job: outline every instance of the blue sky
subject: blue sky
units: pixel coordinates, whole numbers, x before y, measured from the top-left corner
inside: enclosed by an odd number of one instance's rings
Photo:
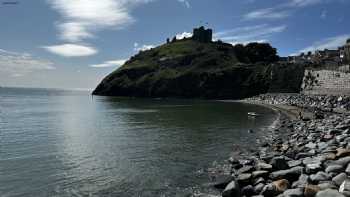
[[[125,60],[139,51],[164,43],[167,37],[177,36],[182,37],[191,35],[192,28],[206,23],[215,31],[215,38],[231,43],[246,43],[254,41],[263,42],[269,42],[278,49],[279,54],[284,56],[305,51],[326,48],[332,48],[342,45],[350,35],[349,15],[350,5],[350,0],[73,0],[0,0],[0,86],[9,86],[57,88],[72,88],[93,89],[103,77],[120,66]],[[10,1],[19,3],[15,4],[4,3]]]

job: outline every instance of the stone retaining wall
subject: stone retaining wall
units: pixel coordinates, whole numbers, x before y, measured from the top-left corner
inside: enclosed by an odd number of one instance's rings
[[[314,70],[306,69],[304,75],[304,77],[302,85],[302,93],[307,94],[318,94],[339,95],[350,95],[350,73],[340,72],[341,71],[323,70]]]

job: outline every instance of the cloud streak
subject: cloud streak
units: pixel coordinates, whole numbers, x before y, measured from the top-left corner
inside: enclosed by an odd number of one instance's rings
[[[62,16],[62,20],[58,22],[58,28],[60,32],[60,38],[66,41],[73,42],[78,42],[84,39],[94,37],[94,33],[101,30],[109,28],[120,29],[134,22],[135,20],[130,13],[130,9],[136,5],[149,2],[151,0],[100,0],[96,1],[88,0],[77,0],[73,1],[69,0],[47,0],[50,6]]]
[[[50,61],[38,58],[36,58],[29,54],[25,53],[21,53],[13,52],[1,49],[0,50],[0,72],[4,74],[8,74],[14,77],[19,77],[35,71],[46,70],[51,70],[55,69],[54,64]]]
[[[311,45],[300,50],[299,52],[305,52],[318,50],[331,49],[335,49],[345,44],[347,39],[350,37],[350,34],[342,34],[344,35],[340,35],[332,37],[326,38],[322,40],[316,42]]]
[[[123,65],[127,60],[125,59],[118,59],[120,60],[116,60],[106,61],[101,64],[98,64],[90,65],[90,67],[95,68],[102,68],[115,67],[119,67]]]
[[[263,25],[250,26],[240,27],[232,29],[221,31],[215,34],[214,33],[214,38],[217,39],[232,43],[239,43],[260,42],[266,42],[268,38],[277,33],[281,33],[287,29],[286,25],[273,26],[265,24],[261,24]]]
[[[318,4],[327,2],[329,1],[323,0],[289,0],[289,1],[279,4],[273,7],[260,9],[255,10],[245,14],[243,17],[244,20],[251,20],[270,19],[282,19],[291,16],[293,12],[294,11],[301,8]]]
[[[47,46],[41,47],[52,53],[58,55],[66,57],[81,57],[94,55],[99,51],[93,47],[84,45],[72,44],[63,44],[59,45]]]

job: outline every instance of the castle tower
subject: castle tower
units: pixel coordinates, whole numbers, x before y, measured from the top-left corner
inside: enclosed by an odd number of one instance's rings
[[[194,28],[193,33],[192,39],[199,42],[206,43],[212,42],[212,29],[206,29],[202,26],[198,28]]]

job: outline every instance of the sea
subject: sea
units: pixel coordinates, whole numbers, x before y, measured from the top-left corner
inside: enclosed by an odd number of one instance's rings
[[[220,192],[212,188],[213,176],[211,171],[227,164],[227,160],[234,151],[256,150],[259,146],[256,141],[268,135],[268,129],[276,119],[277,115],[273,110],[265,107],[235,102],[226,102],[210,100],[182,99],[153,99],[92,96],[89,91],[17,88],[0,88],[0,197],[9,197],[86,196],[147,197],[188,196],[202,192]],[[248,112],[255,112],[260,115],[254,118],[246,116]]]

